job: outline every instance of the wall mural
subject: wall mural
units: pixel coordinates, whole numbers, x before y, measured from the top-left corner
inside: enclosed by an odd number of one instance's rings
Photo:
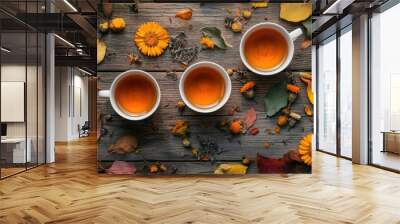
[[[311,173],[311,147],[313,127],[313,101],[311,66],[311,21],[312,5],[307,3],[260,3],[155,3],[105,4],[100,6],[98,21],[97,57],[98,71],[98,171],[114,174],[153,175],[245,174],[268,173]]]

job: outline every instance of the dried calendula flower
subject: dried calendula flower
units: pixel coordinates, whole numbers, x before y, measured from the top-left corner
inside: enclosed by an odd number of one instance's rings
[[[312,45],[312,41],[309,39],[305,39],[301,44],[301,49],[305,49],[311,46]]]
[[[168,169],[168,167],[164,164],[160,164],[159,168],[161,172],[166,172]]]
[[[155,174],[153,173],[157,173],[159,170],[158,165],[153,163],[153,165],[152,163],[149,167],[149,172]]]
[[[246,9],[242,11],[242,14],[245,19],[250,19],[252,15],[252,14],[251,10],[247,9]]]
[[[161,55],[168,46],[170,38],[168,33],[164,27],[159,24],[155,22],[148,22],[141,25],[138,29],[134,37],[134,41],[137,47],[139,48],[140,52],[147,56],[157,56]]]
[[[229,76],[232,76],[234,74],[235,70],[236,69],[230,68],[226,69],[226,70]]]
[[[200,156],[200,160],[204,161],[208,161],[209,160],[209,156],[206,154],[204,154]]]
[[[295,85],[291,84],[287,84],[287,89],[291,92],[297,94],[300,92],[301,88]]]
[[[311,107],[309,105],[305,105],[304,108],[305,113],[306,115],[311,117],[312,115],[313,117],[313,112]]]
[[[103,21],[99,24],[98,28],[101,33],[107,33],[109,30],[109,22],[107,21]]]
[[[242,156],[242,164],[247,166],[250,165],[251,161],[251,160],[247,155],[243,155],[245,156]]]
[[[202,35],[203,37],[207,37],[210,38],[215,46],[216,47],[220,49],[225,49],[233,47],[225,40],[225,38],[222,32],[219,28],[215,27],[205,27],[201,29]]]
[[[182,137],[186,136],[187,130],[189,123],[190,122],[182,120],[178,120],[175,122],[175,126],[171,129],[171,132],[173,135]]]
[[[134,54],[135,53],[130,53],[128,56],[128,62],[131,66],[134,62],[136,64],[140,64],[141,62],[141,61],[138,55]]]
[[[184,138],[182,141],[182,145],[186,148],[190,148],[191,147],[191,143],[189,139],[190,138]]]
[[[114,32],[120,32],[125,29],[126,24],[124,19],[119,17],[112,19],[109,25],[110,29]]]
[[[202,37],[200,40],[200,44],[205,47],[208,48],[214,48],[214,43],[212,39],[208,37]]]
[[[242,95],[248,99],[253,99],[255,97],[255,93],[254,88],[256,84],[254,81],[248,81],[250,82],[246,82],[240,89],[240,93],[241,91]]]
[[[250,82],[246,82],[240,89],[241,94],[242,93],[247,91],[255,87],[256,83],[253,81],[248,81]]]
[[[288,121],[288,117],[285,115],[280,115],[279,117],[278,115],[277,121],[277,125],[281,127],[283,127],[287,125]]]
[[[230,127],[230,132],[233,134],[240,134],[242,130],[242,122],[239,120],[235,120],[231,122]]]
[[[279,127],[277,127],[274,129],[275,133],[276,134],[280,134],[281,130]]]
[[[192,17],[192,9],[190,8],[185,8],[187,9],[183,9],[177,12],[175,16],[175,17],[186,20],[190,20]]]
[[[231,28],[233,32],[241,32],[242,30],[242,25],[240,21],[235,21],[234,23],[233,21]]]
[[[191,152],[194,157],[197,157],[199,153],[199,150],[196,148],[192,148]]]
[[[252,2],[252,7],[256,9],[257,8],[264,8],[268,7],[268,2],[254,2],[253,4]]]
[[[176,105],[176,106],[178,109],[178,110],[182,112],[185,108],[185,103],[181,100],[179,100]]]

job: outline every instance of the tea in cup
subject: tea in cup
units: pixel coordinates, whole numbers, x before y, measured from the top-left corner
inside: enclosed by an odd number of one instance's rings
[[[212,62],[203,61],[203,62],[196,63],[188,67],[182,75],[180,80],[179,87],[180,95],[187,106],[193,110],[202,113],[211,113],[221,108],[229,99],[231,92],[231,83],[230,78],[224,68],[217,64]]]
[[[113,108],[120,116],[130,120],[142,120],[153,114],[159,106],[161,95],[159,86],[157,82],[149,73],[139,70],[129,70],[116,77],[112,83],[110,90],[103,90],[99,91],[99,97],[109,97]]]
[[[240,55],[243,62],[248,69],[255,73],[262,75],[273,75],[278,73],[285,69],[291,62],[294,52],[294,40],[298,38],[302,33],[301,27],[290,33],[280,25],[269,22],[265,22],[253,26],[248,30],[246,32],[243,36],[240,43]]]

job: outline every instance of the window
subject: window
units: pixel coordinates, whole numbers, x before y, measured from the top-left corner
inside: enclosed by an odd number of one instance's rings
[[[336,153],[337,144],[336,137],[337,130],[336,127],[336,84],[337,80],[336,67],[336,36],[333,36],[324,43],[319,45],[317,55],[318,53],[318,88],[317,86],[318,94],[318,120],[317,118],[318,126],[318,149],[324,151],[331,153]]]
[[[352,34],[351,25],[343,30],[340,39],[340,155],[345,157],[352,158]]]
[[[371,71],[370,84],[371,90],[370,105],[370,117],[371,123],[370,127],[371,153],[370,155],[372,164],[381,166],[396,170],[400,170],[400,102],[398,97],[400,94],[400,67],[399,58],[400,46],[399,42],[400,36],[400,32],[393,27],[398,27],[398,21],[400,21],[400,3],[379,14],[374,14],[371,20]]]

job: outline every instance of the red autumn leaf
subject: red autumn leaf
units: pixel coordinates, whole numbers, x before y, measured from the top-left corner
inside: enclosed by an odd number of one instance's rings
[[[130,175],[135,173],[136,171],[136,167],[132,164],[128,163],[124,161],[114,161],[112,165],[107,171],[108,173],[113,174],[126,174]]]
[[[252,106],[247,112],[246,114],[245,121],[246,128],[248,129],[252,127],[254,125],[257,118],[256,112],[254,108]]]
[[[282,158],[278,159],[271,158],[262,156],[263,155],[257,154],[257,164],[259,172],[260,173],[285,173],[285,163],[283,159]]]

